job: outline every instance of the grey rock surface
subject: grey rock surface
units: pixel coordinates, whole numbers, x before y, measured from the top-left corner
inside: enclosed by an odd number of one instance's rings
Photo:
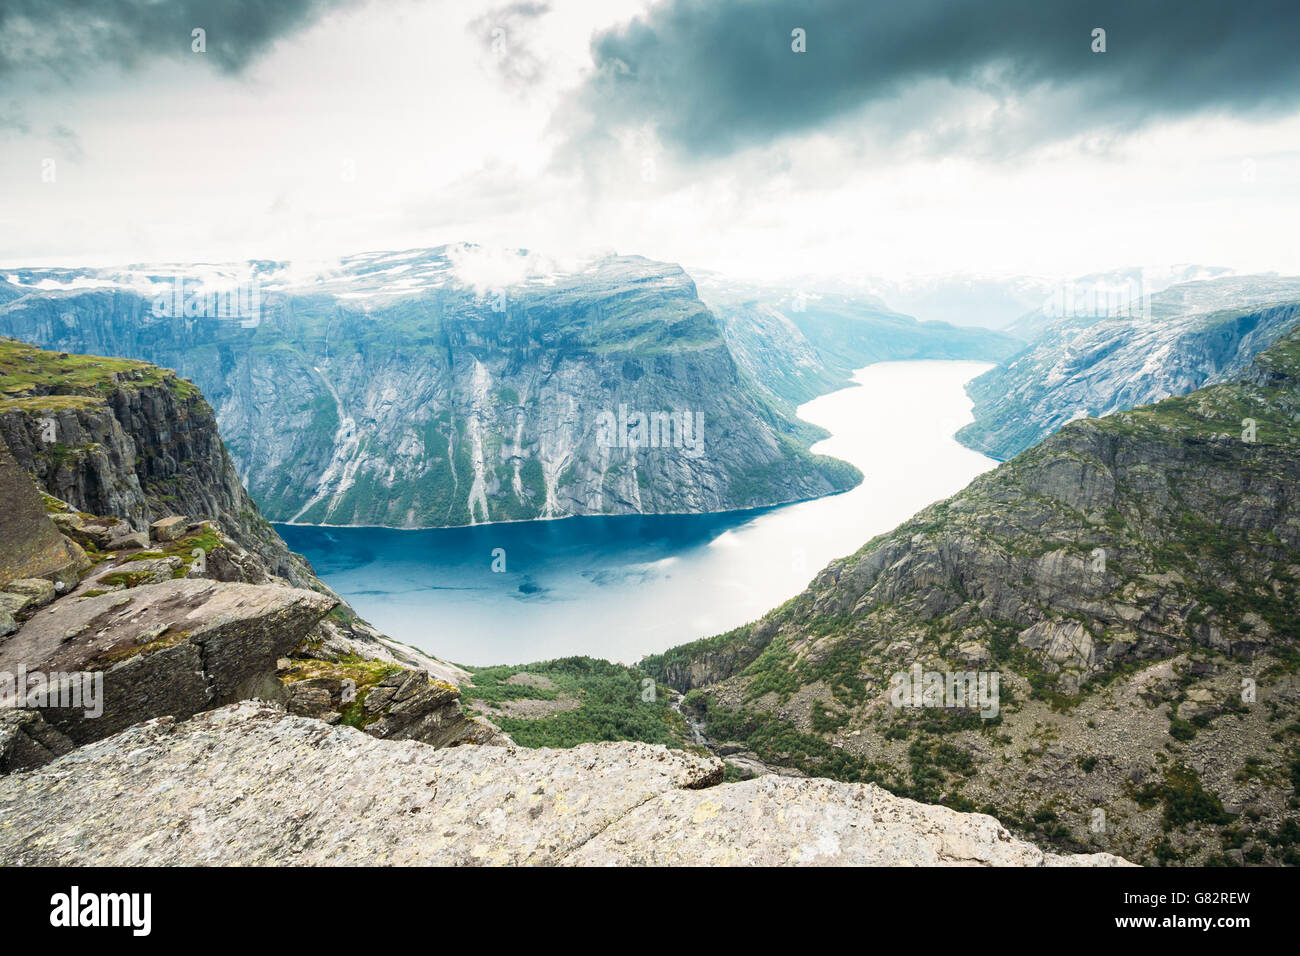
[[[0,430],[0,588],[13,580],[40,577],[67,581],[86,566],[85,556],[62,535],[47,515],[39,494],[10,451]]]
[[[175,541],[183,536],[186,530],[188,522],[184,516],[172,515],[153,521],[150,526],[150,534],[153,540],[161,542]]]
[[[719,761],[641,743],[586,744],[567,750],[461,747],[437,750],[420,743],[376,740],[350,728],[289,715],[267,704],[249,701],[179,721],[162,717],[75,751],[38,770],[0,779],[0,861],[6,865],[121,865],[578,864],[713,863],[723,864],[1092,865],[1123,862],[1105,855],[1054,858],[1010,836],[994,819],[904,801],[869,786],[773,777],[722,786]]]
[[[695,791],[681,789],[664,792],[617,821],[568,857],[565,862],[581,865],[741,865],[996,866],[1123,865],[1123,861],[1109,854],[1049,854],[1013,836],[990,815],[963,813],[894,796],[877,786],[770,774],[751,780]]]
[[[282,587],[219,583],[205,580],[172,580],[94,597],[63,599],[32,618],[0,646],[0,672],[18,673],[20,669],[47,674],[103,673],[102,715],[88,715],[86,707],[44,709],[45,721],[78,743],[99,739],[145,719],[162,715],[188,716],[211,707],[252,696],[280,694],[275,675],[276,660],[294,650],[313,626],[335,605],[330,598],[312,591]]]
[[[461,708],[461,691],[457,686],[432,678],[424,670],[412,670],[395,664],[375,680],[359,685],[355,678],[347,678],[348,669],[342,666],[331,668],[327,662],[313,666],[310,662],[282,661],[286,708],[292,714],[320,719],[332,724],[340,721],[349,708],[366,733],[377,738],[418,741],[439,747],[475,744],[498,746],[514,746],[511,738],[486,719],[466,715]],[[299,669],[315,676],[300,677]]]
[[[56,729],[45,723],[39,711],[10,709],[0,709],[0,774],[37,768],[74,749],[73,742]]]

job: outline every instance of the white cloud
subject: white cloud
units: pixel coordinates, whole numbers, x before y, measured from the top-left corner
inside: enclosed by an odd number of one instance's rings
[[[126,76],[104,74],[76,87],[27,93],[17,105],[36,132],[9,129],[0,140],[0,261],[14,265],[277,259],[332,261],[355,252],[473,242],[485,248],[529,248],[566,264],[610,248],[750,277],[834,275],[849,279],[962,272],[1071,275],[1129,265],[1190,262],[1300,273],[1300,249],[1283,234],[1300,209],[1300,118],[1254,122],[1221,117],[1185,120],[1121,138],[1080,137],[1044,148],[930,156],[908,141],[882,142],[871,131],[889,127],[887,112],[907,109],[907,98],[809,134],[712,162],[680,163],[644,129],[622,135],[604,149],[566,153],[564,97],[590,67],[590,35],[642,6],[627,0],[617,3],[554,2],[550,12],[510,24],[530,31],[522,47],[545,68],[502,72],[468,24],[490,18],[494,3],[391,4],[335,14],[277,46],[239,78],[168,61]],[[58,161],[56,182],[41,182],[42,132],[56,122],[74,134],[84,156],[77,163]],[[988,123],[989,102],[967,92],[952,98],[945,116],[954,125]],[[506,257],[465,265],[475,284],[496,285],[517,263]],[[933,84],[907,95],[930,99],[947,95]],[[520,90],[519,77],[536,77],[535,86]],[[534,259],[524,275],[545,274]]]

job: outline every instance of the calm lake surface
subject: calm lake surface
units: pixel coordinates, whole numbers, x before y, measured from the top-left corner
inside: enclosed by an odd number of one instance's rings
[[[874,536],[891,529],[927,505],[954,493],[997,463],[958,444],[951,435],[972,417],[963,384],[992,366],[979,362],[924,361],[879,363],[855,372],[856,384],[800,406],[799,415],[832,434],[813,449],[851,462],[864,472],[864,483],[850,492],[799,504],[713,515],[588,517],[421,531],[276,525],[291,548],[307,556],[323,580],[345,597],[363,617],[390,636],[453,662],[472,665],[515,664],[573,655],[589,655],[627,663],[678,644],[722,632],[755,619],[801,591],[828,561],[854,552]],[[492,572],[493,550],[505,549],[506,572]]]

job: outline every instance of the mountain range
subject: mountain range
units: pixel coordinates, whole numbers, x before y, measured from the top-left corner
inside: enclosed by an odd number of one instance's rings
[[[851,488],[861,476],[845,463],[807,453],[824,432],[794,417],[794,405],[841,382],[852,368],[878,359],[926,357],[999,358],[1011,353],[1015,340],[982,330],[957,330],[842,300],[816,300],[796,313],[722,290],[716,312],[701,301],[693,280],[678,267],[637,257],[610,256],[567,270],[523,252],[495,256],[471,246],[353,256],[315,271],[285,263],[253,262],[234,267],[135,268],[127,270],[12,270],[0,287],[0,332],[47,348],[140,359],[174,369],[210,398],[237,471],[269,520],[400,527],[445,526],[568,515],[722,511],[810,498]],[[788,382],[769,372],[789,368]]]
[[[1255,355],[1286,334],[1300,319],[1300,280],[1269,275],[1224,277],[1176,284],[1147,297],[1138,282],[1129,287],[1139,295],[1115,301],[1119,307],[1109,312],[1080,296],[1072,310],[1062,296],[1055,315],[1040,309],[1022,318],[1015,328],[1035,338],[1023,351],[968,384],[975,421],[957,432],[958,440],[1001,461],[1027,449],[1069,421],[1085,417],[1100,417],[1233,378],[1248,366]]]
[[[222,445],[217,414],[195,385],[165,367],[0,342],[0,474],[11,502],[0,594],[0,664],[106,665],[119,708],[101,724],[63,713],[6,715],[0,730],[0,770],[98,774],[141,745],[157,755],[129,784],[149,793],[159,774],[192,773],[194,739],[243,761],[249,747],[271,756],[254,789],[271,822],[306,801],[304,782],[273,755],[312,746],[314,721],[430,744],[517,745],[488,718],[501,717],[524,748],[631,739],[695,752],[646,811],[618,803],[619,769],[663,760],[643,751],[592,750],[594,829],[618,838],[592,841],[591,859],[675,860],[662,836],[701,805],[682,793],[715,787],[721,839],[759,860],[794,851],[774,819],[791,804],[845,836],[863,800],[908,820],[900,862],[991,861],[1020,839],[1078,856],[1050,858],[1017,848],[1019,862],[1296,863],[1300,706],[1300,333],[1293,280],[1234,277],[1180,284],[1153,296],[1145,316],[1042,316],[1040,336],[1022,351],[1012,338],[914,322],[879,303],[707,282],[700,292],[681,270],[633,258],[604,260],[577,274],[550,271],[493,286],[447,250],[403,264],[380,254],[295,292],[278,264],[257,264],[264,307],[247,328],[238,316],[157,316],[160,283],[105,290],[105,276],[11,274],[0,326],[61,344],[99,335],[117,351],[156,348],[227,390],[225,416],[253,421],[258,403],[229,394],[245,383],[276,409],[306,397],[284,383],[325,382],[337,416],[345,395],[366,394],[371,417],[331,421],[330,459],[401,420],[384,402],[414,415],[423,407],[400,390],[438,366],[461,444],[501,426],[480,388],[464,399],[458,375],[516,384],[550,411],[591,382],[547,390],[528,369],[601,368],[592,397],[651,379],[635,408],[687,393],[702,408],[734,414],[744,436],[787,436],[771,462],[723,443],[750,470],[779,462],[782,492],[836,472],[806,450],[816,432],[790,417],[796,403],[838,384],[854,363],[879,357],[998,357],[1005,364],[971,385],[979,428],[993,409],[1037,431],[997,432],[1011,459],[817,574],[806,591],[752,624],[646,658],[634,668],[577,658],[504,668],[458,668],[390,640],[365,623],[285,546],[241,484],[239,456]],[[577,784],[572,759],[542,748],[522,761],[470,758],[464,772],[504,790],[533,785],[549,768]],[[0,782],[0,800],[38,832],[61,832],[78,821],[71,807],[41,802],[44,775]],[[344,454],[334,479],[327,465],[290,505],[334,515],[371,457]],[[163,859],[132,855],[159,823],[150,817],[106,820],[88,860]],[[212,854],[282,853],[272,826],[221,834]],[[508,473],[492,488],[470,458],[466,474],[484,478],[460,517],[491,520]],[[215,708],[181,729],[122,729],[151,718]],[[356,836],[376,853],[401,840],[385,822]],[[982,834],[954,855],[916,837],[939,832],[942,848],[972,825]],[[557,863],[584,859],[571,836],[554,836]],[[523,860],[516,837],[500,834],[486,852]],[[400,475],[369,492],[385,519]],[[344,734],[335,745],[368,762],[386,759]],[[272,697],[299,722],[243,703],[247,697]],[[406,292],[372,301],[374,291],[413,271]],[[35,845],[6,844],[0,855],[29,857]],[[541,411],[523,426],[546,433]],[[108,833],[136,834],[119,847]]]

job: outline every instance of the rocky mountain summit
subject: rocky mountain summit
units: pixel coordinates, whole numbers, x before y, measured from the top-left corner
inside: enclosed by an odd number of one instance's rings
[[[960,442],[1003,461],[1029,448],[1070,421],[1085,417],[1101,417],[1235,378],[1250,366],[1252,359],[1300,322],[1300,279],[1265,276],[1231,277],[1175,284],[1143,301],[1119,302],[1120,314],[1106,314],[1103,306],[1078,304],[1076,311],[1026,324],[1037,334],[1029,348],[971,382],[966,388],[974,403],[974,422],[957,432]]]
[[[286,714],[264,703],[244,702],[181,721],[162,717],[68,754],[38,771],[0,778],[0,861],[7,865],[417,865],[938,865],[1042,866],[1122,864],[1113,855],[1050,855],[1009,835],[994,819],[901,800],[874,786],[772,777],[724,785],[719,761],[641,743],[586,744],[566,750],[465,747],[439,750],[416,742],[380,741],[356,731]]]
[[[1019,834],[1063,848],[1105,850],[1142,862],[1300,862],[1300,818],[1295,795],[1300,769],[1300,329],[1260,353],[1238,380],[1100,419],[1078,421],[821,572],[804,593],[751,625],[646,659],[640,667],[679,690],[719,750],[747,752],[768,763],[843,780],[876,782],[899,794],[960,809],[993,810]]]

